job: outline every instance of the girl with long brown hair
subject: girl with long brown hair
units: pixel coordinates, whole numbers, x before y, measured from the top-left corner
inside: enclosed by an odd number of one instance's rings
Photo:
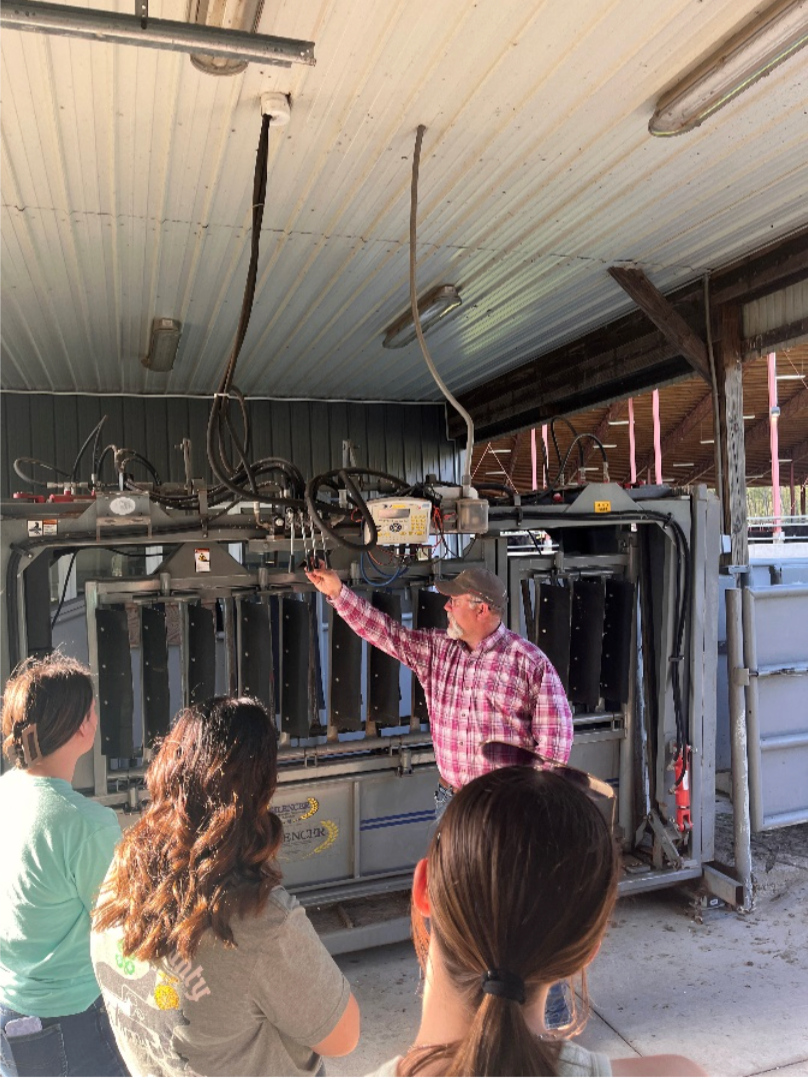
[[[276,856],[284,835],[280,820],[269,808],[277,783],[277,733],[264,707],[254,699],[221,697],[183,711],[152,762],[145,777],[151,800],[140,821],[127,832],[108,876],[94,920],[92,958],[120,1049],[133,1075],[306,1076],[322,1069],[321,1054],[338,1056],[351,1052],[359,1037],[359,1013],[349,986],[313,929],[302,907],[282,887]]]
[[[470,782],[451,800],[425,858],[416,867],[413,890],[413,933],[424,973],[423,1019],[415,1042],[407,1054],[382,1066],[375,1075],[506,1076],[705,1075],[687,1058],[661,1056],[611,1061],[570,1041],[568,1036],[583,1029],[583,1021],[576,1016],[566,1032],[548,1031],[544,1024],[547,993],[552,985],[581,973],[586,1001],[585,969],[599,948],[617,896],[618,856],[605,817],[584,790],[558,772],[515,766],[491,772]]]

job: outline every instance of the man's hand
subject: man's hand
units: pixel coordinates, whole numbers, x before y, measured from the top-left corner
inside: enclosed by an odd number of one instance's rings
[[[319,591],[325,595],[329,600],[335,600],[339,594],[342,588],[342,583],[338,575],[335,571],[326,568],[323,562],[319,560],[316,569],[312,571],[306,570],[305,572],[308,579],[315,587]]]

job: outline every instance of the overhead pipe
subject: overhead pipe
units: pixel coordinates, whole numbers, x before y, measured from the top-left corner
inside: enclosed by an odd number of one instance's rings
[[[24,3],[4,3],[0,9],[0,24],[6,29],[82,38],[110,43],[145,47],[192,54],[204,54],[232,59],[290,67],[292,63],[315,65],[313,42],[256,34],[249,32],[153,18],[141,20],[141,16],[28,0]]]

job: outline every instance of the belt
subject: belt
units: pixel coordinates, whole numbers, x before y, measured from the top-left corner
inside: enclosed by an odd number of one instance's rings
[[[439,786],[453,795],[456,794],[459,789],[445,781],[442,777],[439,776],[438,781]]]

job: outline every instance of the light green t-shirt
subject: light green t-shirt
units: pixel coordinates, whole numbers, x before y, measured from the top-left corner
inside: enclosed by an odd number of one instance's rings
[[[24,1014],[45,1017],[72,1015],[86,1010],[100,994],[90,959],[90,913],[122,833],[115,812],[75,792],[67,781],[30,776],[25,770],[12,769],[0,777],[0,999],[0,1004]]]

